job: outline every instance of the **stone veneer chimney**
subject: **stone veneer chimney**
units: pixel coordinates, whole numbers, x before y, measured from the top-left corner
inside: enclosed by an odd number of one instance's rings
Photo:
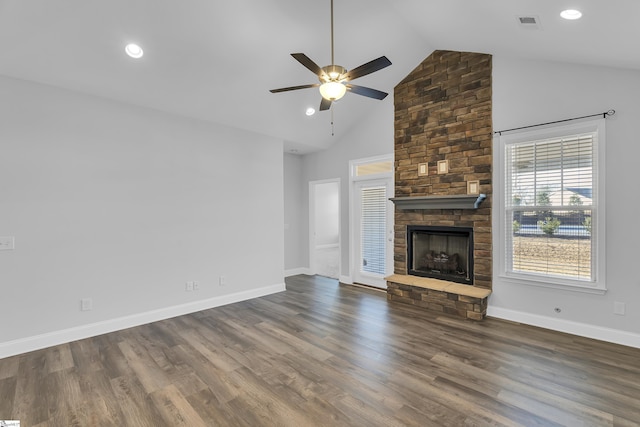
[[[394,270],[396,275],[407,275],[406,229],[408,224],[421,225],[474,227],[474,286],[491,290],[492,283],[492,226],[491,222],[492,188],[492,56],[487,54],[447,51],[435,51],[395,87],[395,197],[444,196],[467,194],[467,182],[478,180],[480,192],[488,196],[478,209],[399,209],[396,205],[395,226]],[[437,174],[437,162],[441,160],[449,160],[449,171],[445,174]],[[420,163],[428,163],[428,175],[419,175],[418,171]]]

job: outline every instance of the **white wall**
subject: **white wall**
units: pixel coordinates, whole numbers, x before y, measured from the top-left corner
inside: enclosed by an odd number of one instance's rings
[[[76,331],[64,336],[73,338],[88,332],[87,325],[103,325],[93,331],[135,323],[138,314],[154,312],[156,317],[283,288],[283,165],[282,142],[253,133],[179,117],[31,83],[0,77],[0,236],[15,236],[15,251],[0,251],[0,281],[3,321],[0,330],[0,355],[12,353],[11,344],[26,349],[61,331]],[[93,298],[94,311],[80,312],[80,298]],[[186,281],[200,281],[200,291],[185,292]],[[219,276],[226,276],[226,286],[219,286]]]
[[[368,118],[346,133],[342,135],[338,133],[334,144],[326,150],[303,156],[303,179],[306,184],[310,181],[340,178],[341,187],[340,192],[340,205],[342,206],[340,218],[341,270],[341,280],[350,280],[349,263],[349,172],[348,168],[350,160],[389,154],[393,152],[394,142],[394,112],[393,97],[391,93],[387,98],[378,103]],[[304,226],[308,228],[308,204],[305,213],[307,220]],[[308,184],[304,189],[306,198],[308,201]],[[339,120],[339,110],[336,110],[336,120]],[[305,245],[309,245],[307,231]]]
[[[304,216],[307,212],[306,207],[308,203],[308,199],[304,199],[304,189],[307,185],[303,180],[303,162],[301,156],[292,154],[284,153],[284,222],[285,226],[284,235],[285,246],[284,247],[284,255],[285,275],[292,275],[307,272],[309,263],[308,244],[304,243],[308,241],[308,230],[305,225]]]
[[[640,275],[637,270],[640,238],[637,215],[639,211],[637,174],[640,145],[637,128],[640,111],[637,95],[640,91],[640,72],[634,71],[545,62],[534,62],[493,57],[493,110],[494,130],[505,129],[573,117],[587,115],[615,109],[617,113],[606,120],[606,241],[607,263],[606,285],[608,290],[604,296],[514,284],[505,281],[494,271],[494,287],[489,306],[489,314],[496,316],[617,342],[640,346]],[[613,315],[614,301],[626,302],[626,316]],[[561,313],[554,313],[554,307],[561,307]],[[494,240],[494,248],[501,243]]]

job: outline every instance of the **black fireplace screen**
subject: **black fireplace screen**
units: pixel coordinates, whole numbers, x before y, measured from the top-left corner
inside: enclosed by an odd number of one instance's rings
[[[408,265],[408,274],[441,279],[471,285],[473,284],[473,229],[465,227],[408,226],[407,231]]]

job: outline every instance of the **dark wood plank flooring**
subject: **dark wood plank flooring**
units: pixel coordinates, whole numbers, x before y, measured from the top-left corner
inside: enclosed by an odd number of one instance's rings
[[[322,277],[296,276],[288,279],[286,292],[171,319],[0,360],[0,419],[20,419],[23,427],[40,426],[494,426],[640,426],[640,350],[493,319],[477,323],[388,302],[383,292],[344,285]]]

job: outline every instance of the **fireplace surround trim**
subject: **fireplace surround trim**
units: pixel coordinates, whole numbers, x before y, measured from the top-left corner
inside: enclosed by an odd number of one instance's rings
[[[474,282],[474,232],[473,227],[447,226],[438,226],[415,224],[408,224],[406,231],[407,265],[407,273],[414,276],[434,278],[473,286]],[[466,249],[461,255],[461,260],[463,260],[463,269],[464,275],[457,275],[442,271],[430,271],[429,268],[419,267],[415,243],[417,244],[418,234],[425,235],[462,238],[466,245]]]

